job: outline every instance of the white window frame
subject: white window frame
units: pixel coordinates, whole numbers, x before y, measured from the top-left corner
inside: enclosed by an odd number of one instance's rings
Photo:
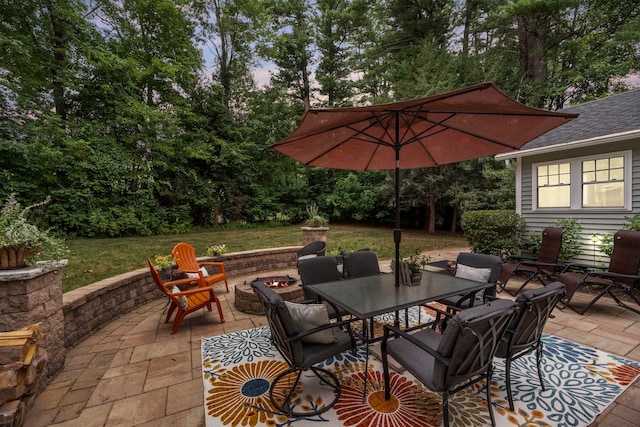
[[[631,210],[632,182],[632,150],[623,151],[572,158],[543,162],[533,163],[531,167],[531,181],[532,211],[566,211],[571,210],[588,211],[593,212]],[[613,157],[624,157],[624,207],[582,207],[583,190],[582,174],[582,162]],[[538,207],[538,184],[537,173],[538,167],[558,164],[563,163],[570,163],[571,172],[570,175],[570,207],[560,208],[555,207],[543,208]]]

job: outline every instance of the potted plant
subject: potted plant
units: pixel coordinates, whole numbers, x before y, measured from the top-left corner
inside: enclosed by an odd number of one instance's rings
[[[306,207],[307,218],[304,222],[305,226],[301,227],[303,234],[303,245],[305,245],[316,240],[326,241],[328,228],[327,226],[329,222],[327,218],[321,215],[319,211],[318,207],[315,203]]]
[[[402,260],[402,264],[403,262],[407,267],[410,273],[410,279],[411,285],[417,285],[421,283],[422,275],[422,270],[426,264],[430,261],[430,257],[424,255],[416,254]]]
[[[29,211],[33,208],[47,204],[50,199],[23,208],[12,194],[6,200],[0,212],[0,269],[13,269],[20,268],[39,260],[53,260],[58,261],[64,258],[68,251],[64,241],[53,236],[49,230],[42,230],[28,220]]]
[[[328,219],[319,214],[318,206],[315,203],[306,207],[308,217],[305,222],[306,225],[310,227],[326,227],[328,224]]]
[[[227,252],[226,245],[224,244],[220,244],[216,245],[212,245],[207,248],[207,254],[210,256],[218,256],[222,255]]]
[[[173,259],[171,255],[164,255],[156,254],[153,259],[155,268],[159,273],[163,281],[170,281],[174,279],[173,265]]]

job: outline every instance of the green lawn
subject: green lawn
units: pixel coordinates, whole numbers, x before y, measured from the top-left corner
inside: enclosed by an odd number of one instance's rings
[[[63,268],[63,293],[118,274],[146,267],[146,258],[157,254],[169,255],[174,245],[179,242],[183,241],[195,246],[198,256],[205,256],[207,247],[213,244],[225,244],[229,252],[234,252],[272,247],[300,246],[302,241],[302,233],[299,225],[286,226],[239,229],[205,229],[194,233],[145,237],[102,239],[77,239],[68,241],[70,252],[68,265]],[[387,228],[338,225],[330,224],[327,240],[329,254],[337,254],[340,249],[347,251],[367,247],[375,251],[380,259],[389,259],[393,257],[394,249],[392,230]],[[468,245],[466,240],[459,235],[444,234],[430,235],[421,230],[403,230],[401,248],[403,257],[418,252],[464,246]]]

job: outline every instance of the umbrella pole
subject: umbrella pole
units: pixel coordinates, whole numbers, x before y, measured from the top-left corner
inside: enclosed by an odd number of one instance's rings
[[[400,219],[399,197],[400,189],[399,180],[400,182],[400,155],[399,132],[399,112],[396,111],[395,125],[396,141],[394,148],[395,148],[396,165],[395,166],[395,227],[394,232],[395,254],[395,286],[400,286],[400,244],[401,240]]]

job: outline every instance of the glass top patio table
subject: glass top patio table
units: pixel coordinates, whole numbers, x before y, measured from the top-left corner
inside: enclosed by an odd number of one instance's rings
[[[435,272],[423,271],[421,284],[416,286],[395,285],[395,275],[391,273],[323,283],[308,286],[307,289],[362,320],[378,315],[434,301],[455,295],[481,290],[491,285],[491,284],[462,279],[446,274]]]

